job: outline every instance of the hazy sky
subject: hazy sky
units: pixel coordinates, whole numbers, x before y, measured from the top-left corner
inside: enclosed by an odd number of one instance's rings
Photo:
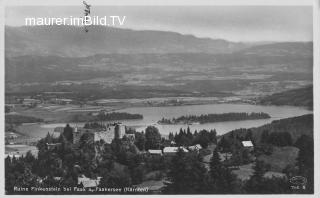
[[[178,32],[184,34],[192,34],[199,37],[221,38],[233,41],[312,41],[312,28],[313,24],[312,19],[312,6],[191,6],[117,6],[93,6],[91,9],[91,16],[105,16],[115,15],[126,16],[125,26],[121,27],[142,30],[161,30]],[[5,14],[6,25],[19,26],[24,24],[24,17],[83,17],[83,7],[71,6],[67,7],[55,6],[48,6],[44,7],[36,6],[17,6],[13,7],[6,7]]]

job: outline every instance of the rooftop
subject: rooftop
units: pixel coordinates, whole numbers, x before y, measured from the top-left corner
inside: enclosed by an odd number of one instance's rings
[[[253,147],[253,145],[252,141],[242,141],[242,145],[245,147]]]

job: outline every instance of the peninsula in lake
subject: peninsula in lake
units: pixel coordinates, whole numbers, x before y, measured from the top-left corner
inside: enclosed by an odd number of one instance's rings
[[[240,112],[229,112],[231,113],[213,114],[203,114],[199,116],[193,115],[181,116],[177,118],[168,119],[164,118],[163,118],[157,122],[160,124],[190,124],[197,123],[199,124],[216,122],[233,121],[250,120],[265,119],[272,118],[269,114],[261,112],[257,113],[253,112],[252,113]]]

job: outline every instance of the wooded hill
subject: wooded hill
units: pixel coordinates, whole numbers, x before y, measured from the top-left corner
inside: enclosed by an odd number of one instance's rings
[[[306,135],[313,138],[313,114],[307,114],[301,116],[276,120],[270,123],[256,128],[244,129],[237,129],[223,135],[223,137],[228,138],[232,136],[246,137],[248,133],[251,133],[248,131],[251,131],[253,140],[256,144],[261,142],[262,138],[262,135],[266,130],[269,134],[274,133],[284,133],[286,132],[290,134],[293,143],[302,135]]]
[[[265,97],[260,99],[259,103],[265,105],[286,105],[301,106],[305,106],[309,108],[309,109],[313,109],[313,86],[311,85],[312,86],[302,87],[304,88],[295,89],[279,93],[276,93]]]

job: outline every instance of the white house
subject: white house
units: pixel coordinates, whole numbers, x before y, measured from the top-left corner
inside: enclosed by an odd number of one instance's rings
[[[243,147],[248,148],[252,148],[253,146],[253,145],[252,141],[242,141],[242,143]]]
[[[242,141],[242,144],[243,148],[244,148],[250,151],[253,151],[254,147],[253,143],[251,142],[253,141]]]

